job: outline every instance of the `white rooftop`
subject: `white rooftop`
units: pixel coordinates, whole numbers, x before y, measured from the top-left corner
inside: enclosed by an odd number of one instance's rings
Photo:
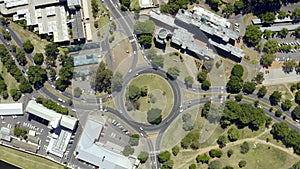
[[[73,117],[63,115],[60,122],[60,125],[69,129],[73,130],[77,124],[78,121],[79,120]]]
[[[108,150],[101,146],[95,144],[95,143],[98,139],[101,132],[103,128],[102,124],[99,123],[89,119],[86,123],[83,131],[79,141],[77,145],[76,152],[79,154],[75,157],[101,168],[110,169],[130,169],[132,168],[134,163],[127,157],[124,156]]]
[[[6,104],[0,104],[0,115],[23,115],[23,104],[21,103],[10,103]]]

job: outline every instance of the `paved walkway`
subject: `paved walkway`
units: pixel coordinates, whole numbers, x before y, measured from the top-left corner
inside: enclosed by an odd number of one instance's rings
[[[281,68],[276,68],[278,69],[269,69],[269,73],[264,75],[265,80],[263,82],[264,85],[276,84],[283,83],[287,83],[296,82],[300,81],[300,75],[297,75],[295,71],[289,73],[285,73]]]

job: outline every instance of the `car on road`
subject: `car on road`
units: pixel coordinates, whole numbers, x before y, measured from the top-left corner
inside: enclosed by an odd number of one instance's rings
[[[129,73],[133,72],[132,71],[132,69],[129,69]]]
[[[143,131],[143,128],[142,127],[138,128],[142,131]]]
[[[109,11],[109,7],[107,6],[106,5],[106,10]]]

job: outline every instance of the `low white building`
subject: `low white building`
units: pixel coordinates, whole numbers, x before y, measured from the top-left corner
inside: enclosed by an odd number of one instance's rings
[[[0,104],[0,114],[1,116],[14,115],[23,115],[23,104],[21,103],[10,103],[6,104]]]

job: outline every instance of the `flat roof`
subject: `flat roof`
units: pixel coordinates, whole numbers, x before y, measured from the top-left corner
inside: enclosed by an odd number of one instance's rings
[[[226,45],[219,43],[216,42],[210,39],[209,38],[209,43],[229,53],[234,56],[239,58],[243,58],[245,54],[244,54],[243,50],[237,47],[230,45],[232,44],[227,43]]]
[[[264,27],[260,27],[260,29],[263,33],[266,29],[268,30],[275,31],[279,31],[283,29],[284,28],[288,29],[290,31],[297,29],[299,26],[300,28],[300,24],[293,24],[291,25],[284,25],[278,26]]]
[[[84,19],[89,20],[90,16],[89,15],[89,10],[88,1],[87,0],[83,0],[82,6],[83,10],[83,13]]]
[[[5,104],[0,104],[0,115],[23,115],[23,104],[21,103],[9,103]]]
[[[72,27],[72,31],[73,39],[81,39],[85,38],[83,27],[82,17],[81,15],[81,11],[79,10],[77,10],[73,16],[73,21],[71,23]]]
[[[75,118],[70,116],[63,115],[60,122],[60,125],[67,128],[71,130],[74,130],[76,125],[77,125],[78,119]]]
[[[135,160],[131,161],[129,157],[126,157],[120,154],[110,151],[99,145],[94,144],[98,139],[101,132],[103,128],[103,125],[97,122],[90,119],[88,119],[85,125],[77,146],[76,151],[78,153],[76,157],[77,158],[99,167],[103,168],[112,169],[130,169],[133,167],[134,163]]]
[[[176,28],[177,27],[174,22],[175,20],[175,18],[167,15],[152,11],[150,11],[150,18],[154,19],[155,20],[159,21],[173,28]]]
[[[80,6],[79,0],[67,0],[67,3],[69,7],[72,6]]]
[[[89,23],[85,23],[86,38],[87,41],[92,41],[92,37],[91,24]]]
[[[98,63],[98,58],[96,53],[92,53],[94,54],[89,54],[83,55],[73,56],[73,60],[74,66],[79,66],[83,65],[96,64]]]
[[[61,158],[63,157],[65,151],[66,151],[68,143],[69,143],[72,133],[68,131],[64,130],[61,130],[59,135],[57,139],[53,138],[50,139],[49,144],[47,150],[48,151],[52,154],[57,156]]]

